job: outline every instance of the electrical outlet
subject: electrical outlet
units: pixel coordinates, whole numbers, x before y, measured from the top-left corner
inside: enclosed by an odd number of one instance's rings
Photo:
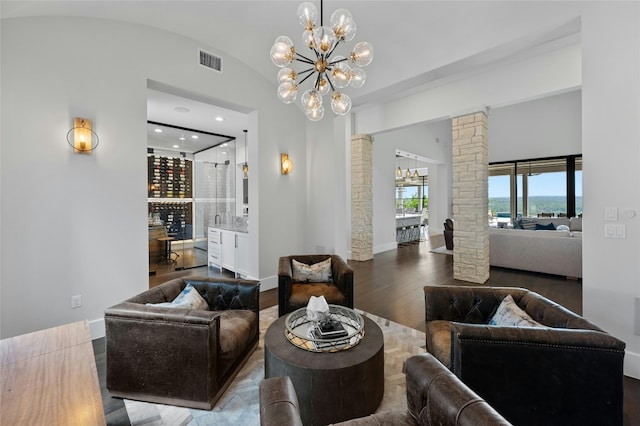
[[[73,309],[78,308],[82,306],[82,296],[80,295],[76,295],[71,297],[71,308]]]
[[[609,238],[626,239],[626,228],[625,224],[605,224],[605,230],[604,234],[605,238]]]

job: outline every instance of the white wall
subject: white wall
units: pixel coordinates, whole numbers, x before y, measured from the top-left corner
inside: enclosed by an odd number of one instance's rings
[[[638,166],[640,158],[640,82],[640,2],[613,5],[596,3],[586,10],[582,19],[583,61],[582,74],[583,196],[585,210],[583,241],[583,310],[586,317],[626,342],[625,374],[640,378],[640,336],[633,335],[634,299],[640,296],[640,217],[628,218],[623,215],[627,208],[640,212],[640,174]],[[620,214],[618,223],[626,226],[626,239],[608,239],[604,237],[604,211],[606,207],[617,207]]]
[[[480,110],[484,107],[498,107],[563,92],[580,86],[581,80],[580,44],[574,44],[528,58],[484,68],[480,72],[470,75],[462,74],[456,78],[444,79],[441,83],[425,88],[417,88],[399,99],[357,110],[357,133],[376,133],[421,122],[438,120],[462,115]]]
[[[578,89],[570,92],[490,110],[489,123],[489,162],[507,161],[578,154],[582,153],[581,100],[581,93]]]
[[[304,179],[282,179],[278,170],[279,153],[287,151],[304,159],[305,132],[303,116],[297,109],[280,103],[274,95],[273,86],[220,50],[168,32],[105,20],[62,18],[27,18],[2,20],[2,88],[1,170],[2,233],[0,337],[4,338],[81,319],[100,320],[105,308],[148,288],[146,161],[146,104],[147,80],[152,80],[212,99],[243,106],[255,111],[249,115],[250,141],[249,163],[258,184],[251,187],[252,215],[248,230],[261,241],[251,247],[252,265],[265,280],[276,275],[277,255],[299,248],[305,236],[293,231],[286,239],[281,236],[291,223],[305,225],[306,205],[300,197],[307,185]],[[91,118],[102,142],[92,156],[75,155],[64,139],[74,116]],[[198,47],[224,56],[224,70],[221,74],[197,65]],[[70,296],[82,294],[83,307],[70,310]],[[99,326],[91,332],[100,334]]]
[[[335,186],[337,181],[336,176],[338,170],[343,170],[343,153],[332,148],[334,142],[332,113],[329,109],[324,120],[307,123],[307,148],[305,157],[293,160],[297,168],[300,163],[300,171],[296,169],[294,178],[298,178],[303,172],[308,183],[308,190],[304,195],[305,201],[309,206],[307,210],[308,225],[304,231],[306,241],[298,253],[336,253],[336,242],[332,231],[336,226],[336,220],[331,207],[334,205],[337,192]],[[319,203],[321,207],[313,207]]]

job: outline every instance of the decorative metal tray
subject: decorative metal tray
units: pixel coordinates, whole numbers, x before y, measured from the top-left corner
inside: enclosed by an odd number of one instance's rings
[[[285,321],[285,334],[288,340],[294,345],[302,349],[314,352],[334,352],[346,350],[358,344],[365,334],[363,317],[353,310],[343,306],[335,305],[329,305],[329,315],[332,320],[339,321],[347,331],[347,335],[342,337],[321,339],[311,335],[311,331],[317,325],[307,317],[306,307],[297,310],[288,315]]]

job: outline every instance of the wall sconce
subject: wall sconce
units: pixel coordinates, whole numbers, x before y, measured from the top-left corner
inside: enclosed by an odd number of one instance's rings
[[[74,149],[74,153],[89,154],[98,146],[99,142],[98,136],[92,129],[91,120],[77,117],[74,120],[74,126],[67,134],[67,141]]]
[[[284,175],[288,175],[293,169],[293,164],[292,162],[289,158],[288,154],[281,153],[281,174]]]
[[[249,170],[247,160],[247,130],[245,129],[243,130],[244,134],[244,145],[245,161],[243,165],[242,166],[243,179],[248,179],[248,172]]]

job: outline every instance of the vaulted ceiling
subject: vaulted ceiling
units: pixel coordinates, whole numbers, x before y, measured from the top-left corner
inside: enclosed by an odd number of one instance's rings
[[[359,29],[353,41],[343,46],[345,55],[357,41],[367,41],[373,45],[375,53],[373,63],[366,68],[367,80],[362,88],[346,90],[353,102],[354,111],[372,104],[398,97],[422,87],[433,85],[475,72],[485,67],[555,48],[561,43],[574,43],[579,39],[580,25],[578,20],[567,22],[551,22],[542,29],[539,24],[541,16],[552,16],[555,8],[567,8],[560,2],[451,1],[357,1],[328,0],[323,2],[323,20],[327,25],[334,10],[344,8],[351,12]],[[265,84],[273,84],[275,97],[277,68],[271,63],[269,52],[275,38],[281,35],[288,35],[300,50],[306,50],[301,43],[302,28],[296,19],[299,0],[277,1],[264,0],[198,1],[4,1],[0,3],[1,18],[12,18],[36,16],[72,16],[110,19],[154,27],[180,34],[214,47],[225,55],[230,55],[247,64],[265,78]],[[150,91],[148,109],[152,119],[185,126],[197,126],[173,110],[183,106],[175,96]],[[229,114],[229,122],[216,124],[215,132],[240,137],[244,115]],[[210,117],[219,111],[200,103],[201,115]],[[159,118],[160,111],[171,111],[170,118]],[[199,111],[195,100],[191,111]],[[321,2],[314,2],[319,10]]]

